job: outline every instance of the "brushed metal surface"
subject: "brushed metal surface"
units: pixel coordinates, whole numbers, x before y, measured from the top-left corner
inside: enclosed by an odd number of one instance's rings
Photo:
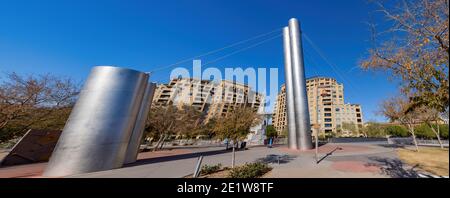
[[[301,150],[307,150],[313,148],[311,135],[311,130],[309,114],[306,87],[306,80],[304,71],[304,67],[302,45],[300,27],[297,19],[293,18],[289,20],[289,28],[291,45],[292,71],[292,75],[294,99],[294,109],[296,121],[296,135],[298,147]]]
[[[144,131],[146,122],[151,105],[156,88],[156,84],[154,83],[148,83],[146,87],[145,93],[142,101],[141,104],[138,116],[128,145],[125,159],[124,164],[132,163],[136,161]]]
[[[127,147],[136,121],[140,106],[140,101],[143,96],[148,79],[148,74],[129,69],[107,66],[99,66],[93,68],[79,95],[79,97],[71,113],[45,171],[43,176],[56,177],[113,169],[121,167],[124,161]]]
[[[283,44],[284,50],[285,72],[285,77],[286,99],[286,108],[287,118],[288,140],[288,149],[298,149],[297,145],[296,130],[296,122],[294,108],[293,88],[292,75],[291,52],[290,42],[289,27],[283,27]]]

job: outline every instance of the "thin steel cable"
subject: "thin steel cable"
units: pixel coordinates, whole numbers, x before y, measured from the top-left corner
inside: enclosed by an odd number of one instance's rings
[[[156,69],[150,71],[150,73],[152,73],[167,69],[178,65],[186,62],[191,61],[194,59],[196,59],[213,54],[229,48],[237,46],[262,37],[267,36],[281,30],[283,28],[278,28],[268,32],[252,37],[248,39],[242,40],[226,46],[221,48],[216,49],[205,53],[203,54],[188,58],[182,60],[172,64],[160,67]]]
[[[317,66],[316,62],[310,57],[309,56],[307,53],[306,54],[304,50],[304,55],[307,55],[305,56],[304,57],[305,62],[308,62],[310,66],[310,67],[313,72],[315,76],[319,76],[319,75],[316,69],[315,69]]]
[[[303,34],[303,35],[305,39],[312,47],[317,53],[332,69],[345,84],[347,84],[353,89],[359,92],[360,92],[360,88],[352,84],[345,76],[341,74],[337,68],[337,66],[330,61],[329,60],[315,43],[304,33]]]
[[[258,46],[276,38],[280,37],[283,34],[280,34],[275,36],[264,40],[249,46],[245,48],[240,49],[226,55],[220,57],[204,64],[201,65],[204,66],[205,66],[216,62],[231,56],[236,54],[247,50]]]

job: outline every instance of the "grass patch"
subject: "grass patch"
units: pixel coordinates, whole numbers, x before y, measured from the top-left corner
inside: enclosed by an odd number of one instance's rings
[[[402,148],[397,149],[397,153],[401,160],[408,164],[412,166],[418,166],[418,168],[436,175],[443,176],[449,176],[449,152],[448,148],[444,149],[437,148],[433,147],[419,147],[420,152],[416,152],[413,150]]]
[[[245,165],[233,168],[229,173],[228,177],[231,178],[257,178],[262,176],[271,170],[273,169],[265,163],[260,162],[256,162],[254,163],[246,163]]]

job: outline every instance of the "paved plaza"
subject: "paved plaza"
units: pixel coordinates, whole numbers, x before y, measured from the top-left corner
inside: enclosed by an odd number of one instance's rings
[[[244,151],[240,151],[236,152],[236,164],[239,165],[246,163],[258,161],[263,161],[269,164],[274,169],[263,177],[284,178],[372,178],[395,177],[413,177],[417,174],[414,169],[407,166],[397,158],[394,148],[387,144],[367,143],[348,143],[334,144],[330,143],[319,147],[319,162],[317,165],[314,150],[306,151],[302,152],[290,150],[285,146],[281,145],[270,148],[262,146],[251,147]],[[219,163],[225,166],[230,166],[231,151],[227,151],[222,147],[213,147],[186,148],[140,153],[138,161],[119,169],[70,176],[70,177],[83,178],[89,177],[100,178],[180,178],[192,174],[199,156],[204,156],[203,164],[214,165]],[[0,177],[41,177],[43,171],[47,163],[32,164],[0,168]]]

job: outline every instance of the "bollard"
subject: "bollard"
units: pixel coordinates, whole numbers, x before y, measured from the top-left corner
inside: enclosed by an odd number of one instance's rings
[[[197,178],[200,174],[201,170],[201,165],[203,158],[203,156],[200,156],[198,159],[193,175],[193,178]]]

